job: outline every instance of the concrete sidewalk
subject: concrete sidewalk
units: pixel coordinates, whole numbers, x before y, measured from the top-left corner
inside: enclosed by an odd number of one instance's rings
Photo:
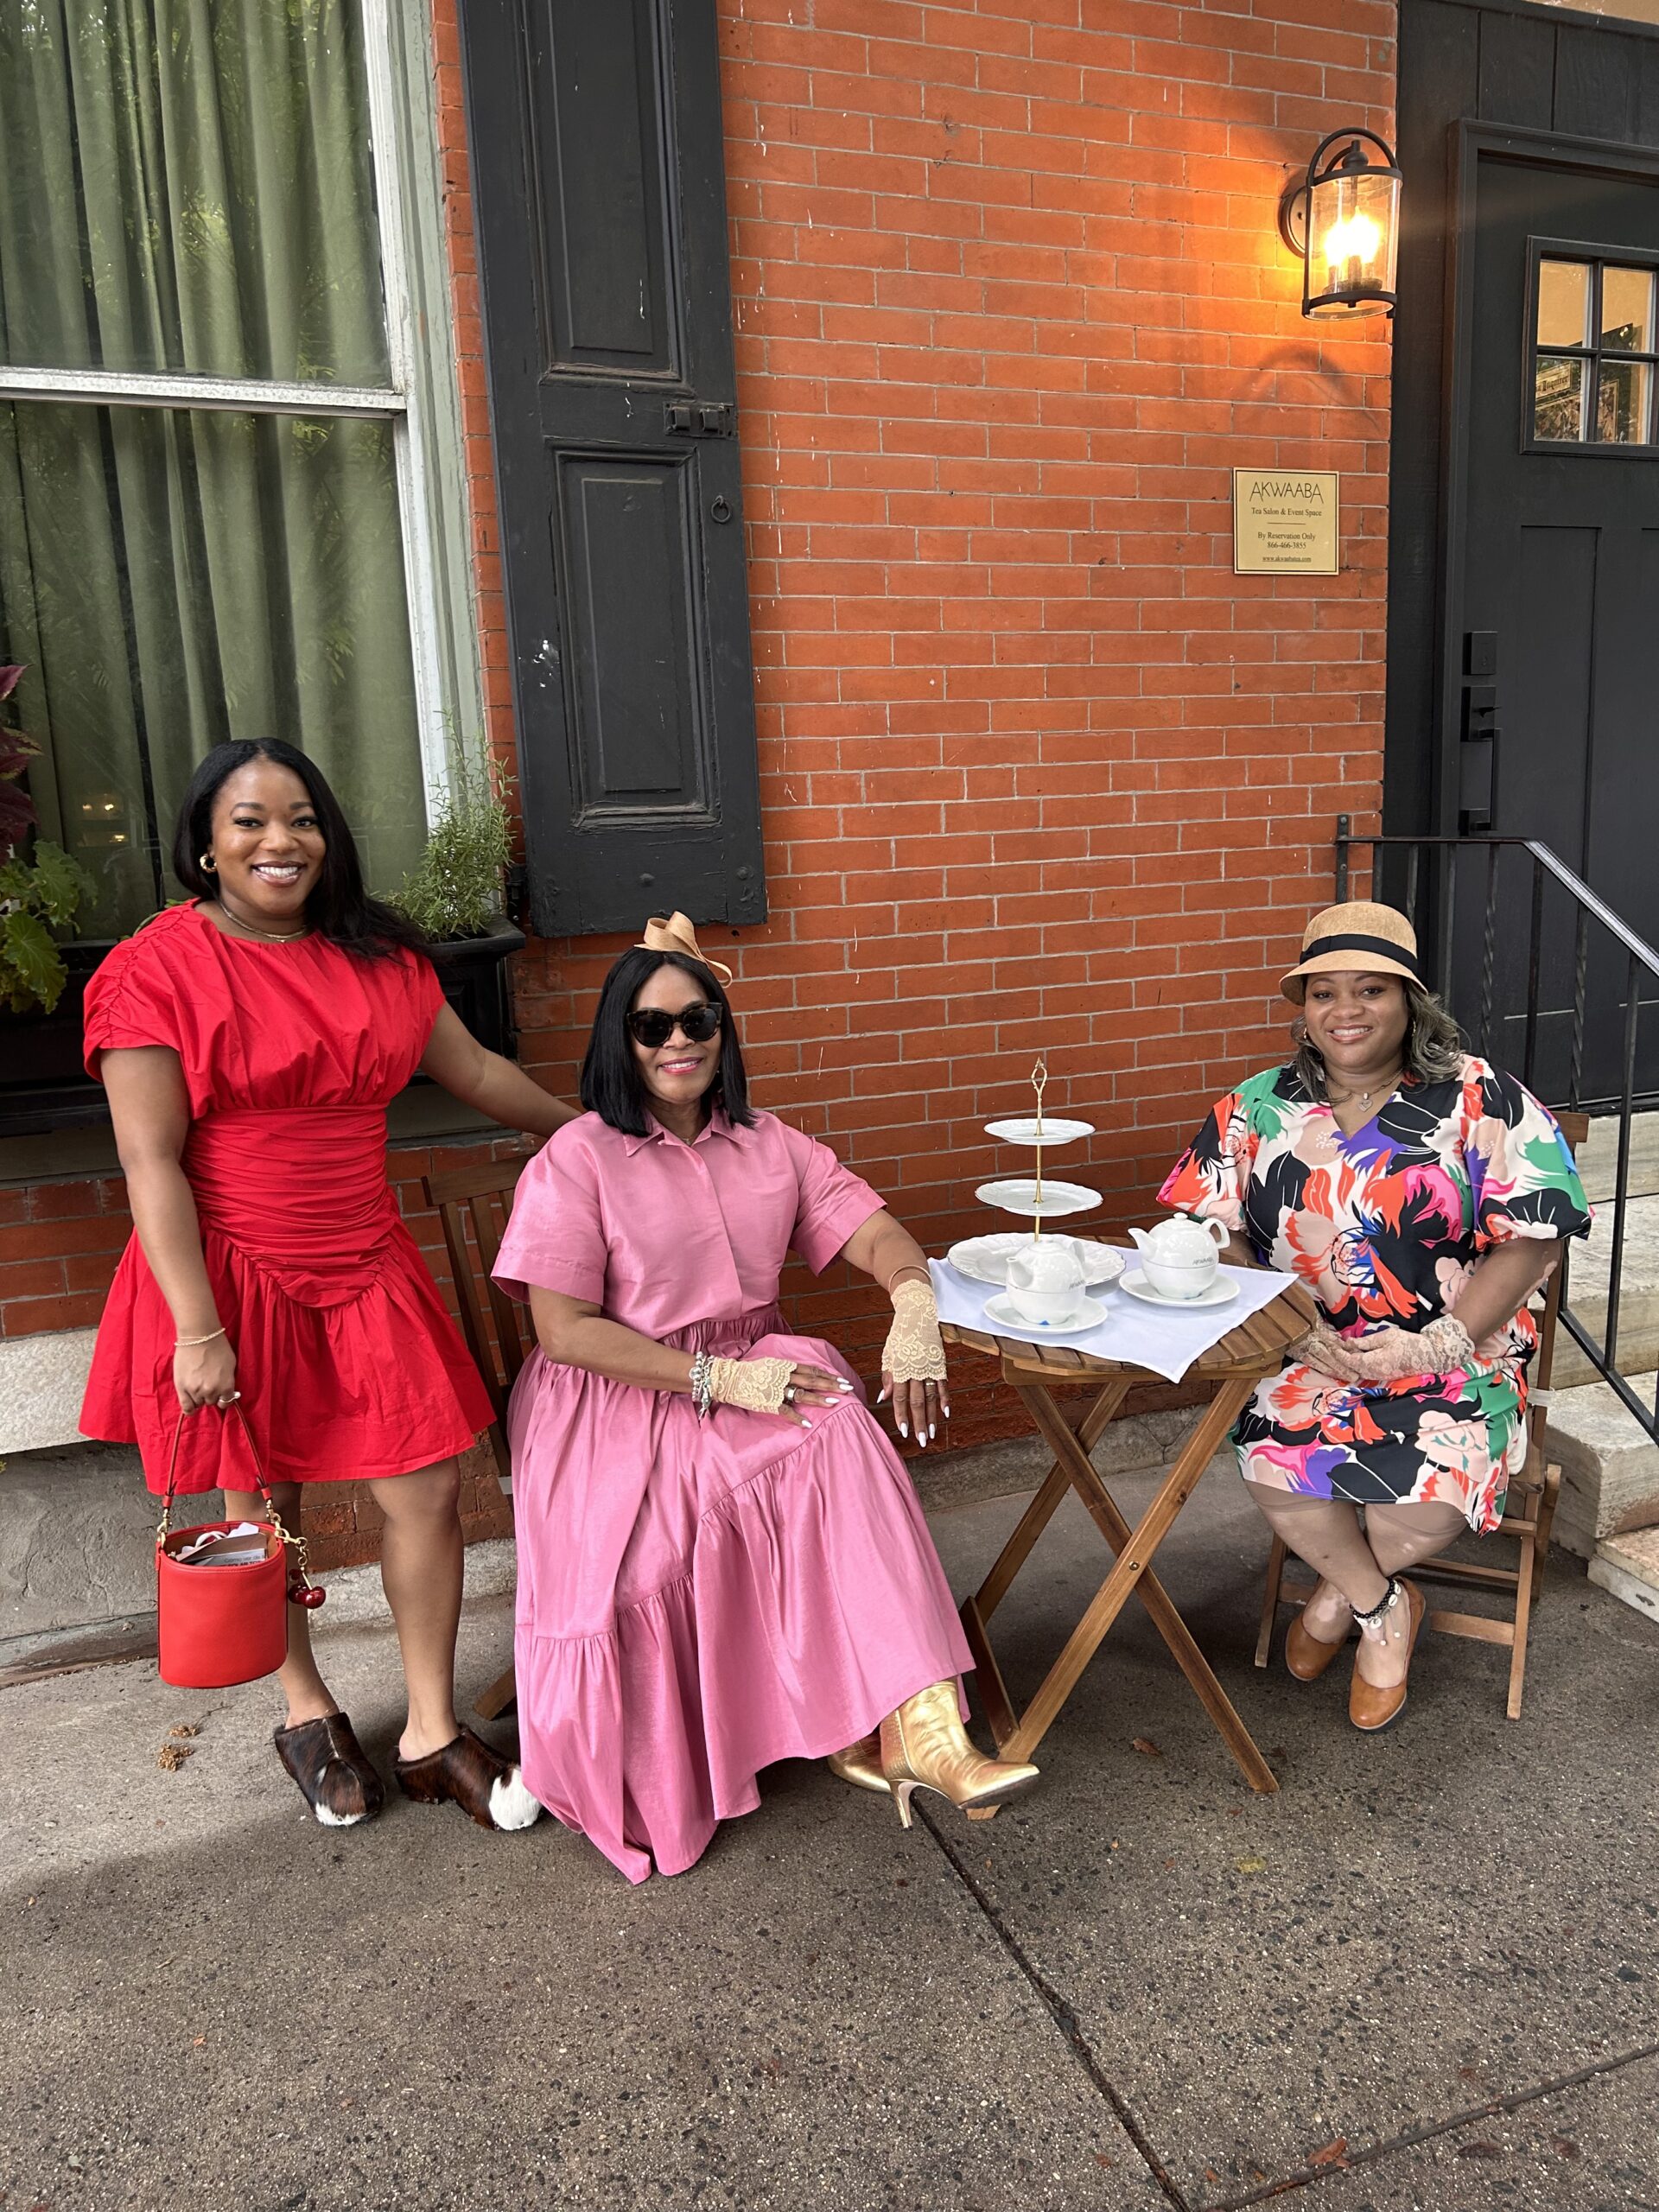
[[[589,1847],[551,1822],[506,1839],[395,1797],[377,1824],[342,1834],[313,1826],[270,1752],[270,1692],[176,1693],[143,1663],[70,1675],[0,1693],[9,1771],[0,1908],[0,2203],[9,2211],[234,2206],[238,2211],[661,2206],[709,2212],[1080,2212],[1241,2207],[1279,2192],[1316,2212],[1659,2212],[1659,1632],[1564,1565],[1551,1572],[1521,1724],[1504,1721],[1501,1654],[1435,1638],[1423,1647],[1402,1721],[1373,1740],[1347,1727],[1344,1666],[1313,1687],[1249,1665],[1263,1535],[1235,1482],[1211,1479],[1160,1558],[1166,1581],[1284,1783],[1277,1798],[1251,1797],[1137,1608],[1112,1637],[1042,1750],[1043,1787],[990,1825],[968,1824],[935,1799],[908,1836],[886,1804],[798,1764],[772,1772],[760,1814],[729,1827],[692,1873],[632,1890]],[[1102,1572],[1103,1550],[1082,1512],[1063,1512],[996,1624],[1014,1695],[1027,1694]],[[390,1632],[338,1625],[325,1647],[337,1691],[387,1769],[399,1717]],[[938,1515],[934,1527],[957,1587],[976,1581],[1023,1503],[1005,1497]],[[468,1609],[462,1680],[475,1691],[503,1662],[509,1611],[499,1598]],[[156,1764],[170,1726],[199,1722],[192,1757],[175,1773]]]

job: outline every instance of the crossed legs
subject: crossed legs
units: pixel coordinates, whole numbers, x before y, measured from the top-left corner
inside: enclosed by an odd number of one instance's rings
[[[1347,1637],[1355,1609],[1371,1611],[1386,1594],[1389,1578],[1446,1549],[1465,1522],[1460,1509],[1448,1504],[1421,1503],[1369,1505],[1362,1528],[1357,1508],[1343,1501],[1306,1497],[1251,1481],[1245,1486],[1273,1531],[1321,1578],[1302,1615],[1307,1632],[1323,1643],[1338,1643]],[[1408,1663],[1409,1612],[1402,1604],[1384,1617],[1378,1632],[1364,1637],[1357,1664],[1362,1679],[1377,1688],[1395,1688],[1405,1680]]]

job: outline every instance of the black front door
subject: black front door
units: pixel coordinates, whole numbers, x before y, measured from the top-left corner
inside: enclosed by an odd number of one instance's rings
[[[541,934],[636,929],[647,914],[680,907],[697,921],[759,922],[766,916],[737,436],[715,0],[467,0],[461,10],[533,925]]]
[[[1659,931],[1659,162],[1635,152],[1575,157],[1572,148],[1471,133],[1465,148],[1458,374],[1462,450],[1443,673],[1443,714],[1456,751],[1460,827],[1548,843],[1640,936]],[[1567,1086],[1578,946],[1567,902],[1553,891],[1543,941],[1537,1080],[1559,1096]],[[1586,946],[1584,1095],[1605,1096],[1617,1089],[1627,966],[1599,931]],[[1502,1058],[1519,1063],[1528,980],[1517,903],[1497,948]]]
[[[1654,394],[1645,274],[1659,245],[1659,28],[1515,0],[1401,0],[1398,150],[1406,181],[1392,385],[1385,829],[1395,834],[1453,837],[1483,830],[1539,838],[1647,937],[1659,928],[1659,873],[1643,852],[1659,810],[1655,706],[1659,449],[1650,443]],[[1498,871],[1497,927],[1486,933],[1487,855],[1464,853],[1454,893],[1440,866],[1421,868],[1418,917],[1435,975],[1477,1041],[1518,1071],[1525,1063],[1529,1000],[1537,1007],[1535,1077],[1554,1098],[1567,1096],[1579,974],[1574,911],[1561,893],[1545,889],[1537,995],[1530,994],[1533,881],[1527,855],[1506,848]],[[1580,1094],[1604,1097],[1618,1088],[1626,969],[1606,931],[1586,932],[1586,1050]],[[1403,866],[1383,873],[1383,893],[1403,902],[1412,880]]]

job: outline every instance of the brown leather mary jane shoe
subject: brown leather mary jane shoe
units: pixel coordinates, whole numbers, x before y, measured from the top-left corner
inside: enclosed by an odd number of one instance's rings
[[[544,1810],[524,1784],[518,1767],[506,1760],[464,1726],[457,1737],[438,1751],[414,1761],[396,1760],[394,1770],[400,1789],[413,1802],[425,1803],[456,1802],[481,1827],[499,1832],[529,1828]]]
[[[1374,1732],[1389,1725],[1407,1702],[1408,1684],[1405,1679],[1394,1688],[1378,1688],[1365,1681],[1358,1672],[1357,1656],[1350,1689],[1349,1711],[1352,1725],[1365,1732]],[[1417,1586],[1400,1577],[1401,1587],[1410,1612],[1408,1649],[1408,1669],[1426,1614],[1426,1600]]]
[[[1301,1612],[1298,1612],[1288,1625],[1285,1644],[1285,1661],[1287,1670],[1298,1680],[1306,1682],[1317,1680],[1325,1673],[1348,1641],[1347,1635],[1334,1643],[1315,1637],[1305,1626]]]
[[[345,1713],[338,1713],[275,1731],[273,1741],[280,1760],[300,1789],[317,1821],[337,1827],[359,1824],[377,1815],[384,1806],[385,1792],[380,1777],[363,1751]]]
[[[830,1771],[855,1787],[882,1795],[892,1795],[881,1766],[879,1731],[827,1758]]]

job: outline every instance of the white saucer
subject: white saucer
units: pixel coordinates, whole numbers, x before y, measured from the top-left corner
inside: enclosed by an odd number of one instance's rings
[[[1174,1311],[1192,1310],[1217,1306],[1233,1300],[1238,1294],[1238,1285],[1221,1275],[1201,1295],[1185,1299],[1170,1298],[1152,1289],[1140,1270],[1132,1270],[1122,1275],[1118,1287],[1145,1302]]]
[[[986,1318],[1002,1327],[1021,1332],[1054,1336],[1085,1332],[1109,1319],[1109,1309],[1097,1300],[1084,1296],[1064,1322],[1052,1324],[1029,1321],[1013,1308],[1007,1293],[988,1299],[984,1309]]]
[[[1033,1242],[1029,1231],[998,1232],[963,1240],[950,1248],[946,1257],[957,1272],[975,1281],[1006,1287],[1008,1261],[1016,1250],[1028,1249]],[[1046,1233],[1045,1242],[1061,1240],[1075,1251],[1084,1269],[1085,1290],[1109,1287],[1122,1274],[1126,1260],[1122,1251],[1094,1240],[1052,1230]]]
[[[1019,1117],[992,1122],[985,1126],[988,1134],[1002,1141],[1030,1146],[1058,1146],[1071,1143],[1095,1134],[1095,1126],[1081,1120],[1046,1117],[1039,1122],[1033,1117]]]

